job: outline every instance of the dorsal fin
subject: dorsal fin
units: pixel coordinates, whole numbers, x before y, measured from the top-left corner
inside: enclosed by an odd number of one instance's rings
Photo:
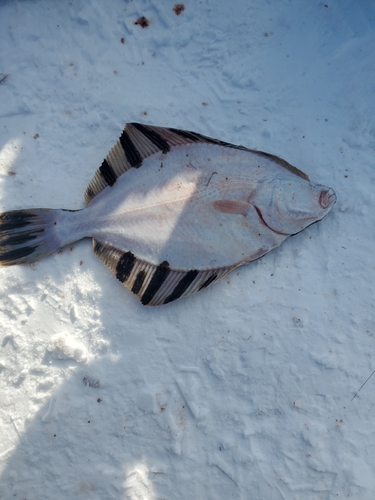
[[[194,270],[184,271],[171,269],[166,261],[158,265],[154,265],[146,261],[137,258],[130,251],[126,252],[119,250],[114,247],[93,238],[93,248],[94,252],[120,281],[130,290],[137,295],[138,299],[145,305],[155,306],[168,303],[183,297],[191,295],[205,288],[218,281],[232,271],[236,266],[198,271]]]
[[[172,147],[176,147],[194,143],[209,143],[251,152],[271,159],[300,177],[309,180],[308,176],[284,160],[273,155],[235,145],[205,136],[194,132],[181,130],[172,128],[166,128],[140,124],[138,123],[129,123],[125,127],[119,139],[103,161],[99,169],[97,170],[93,179],[88,186],[85,193],[85,200],[87,205],[95,196],[108,186],[113,186],[119,177],[131,168],[140,168],[144,159],[160,151],[166,154]]]
[[[285,160],[272,154],[254,150],[251,151],[255,153],[268,158],[277,163],[291,172],[296,175],[307,181],[310,181],[309,176],[302,171]]]

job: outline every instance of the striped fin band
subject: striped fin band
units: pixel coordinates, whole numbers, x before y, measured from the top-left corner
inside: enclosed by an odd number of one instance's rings
[[[183,297],[191,295],[205,288],[218,281],[232,271],[236,266],[198,271],[198,270],[183,271],[171,269],[166,261],[157,266],[142,260],[138,259],[130,252],[124,252],[113,247],[93,239],[93,248],[94,252],[123,284],[134,293],[144,305],[154,306],[168,303]]]
[[[116,144],[110,151],[87,188],[85,195],[86,204],[104,189],[108,186],[113,186],[117,179],[119,177],[131,168],[139,168],[144,159],[160,151],[166,153],[170,150],[170,146],[167,141],[155,130],[155,127],[148,127],[137,123],[133,123],[126,126]]]
[[[166,154],[174,147],[197,143],[207,143],[247,151],[267,158],[279,164],[293,173],[309,181],[308,176],[284,160],[273,155],[254,150],[248,149],[242,146],[238,146],[193,132],[170,128],[158,127],[136,123],[129,123],[125,127],[118,141],[110,151],[87,188],[85,194],[86,205],[93,198],[108,186],[113,186],[118,178],[131,168],[139,168],[142,164],[143,160],[159,152]]]

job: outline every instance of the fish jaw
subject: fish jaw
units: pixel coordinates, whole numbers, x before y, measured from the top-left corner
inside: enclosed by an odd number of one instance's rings
[[[319,202],[321,206],[324,210],[328,210],[326,213],[331,210],[337,199],[336,195],[332,188],[327,188],[324,186],[322,186],[322,190],[319,197]]]
[[[249,201],[255,208],[262,223],[277,234],[286,235],[290,235],[298,233],[311,224],[320,220],[329,213],[336,201],[336,195],[332,188],[316,184],[300,179],[295,180],[285,179],[276,179],[272,182],[260,183]]]

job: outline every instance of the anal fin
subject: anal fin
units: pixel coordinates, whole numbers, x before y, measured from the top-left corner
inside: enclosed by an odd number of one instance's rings
[[[127,288],[133,292],[144,305],[155,306],[169,303],[180,298],[189,296],[205,288],[218,281],[232,271],[236,266],[204,270],[197,270],[193,269],[188,271],[172,269],[166,261],[156,265],[137,258],[131,251],[125,252],[105,243],[93,239],[93,248],[94,252],[123,284]]]

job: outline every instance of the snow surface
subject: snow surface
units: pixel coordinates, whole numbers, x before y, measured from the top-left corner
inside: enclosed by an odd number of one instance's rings
[[[116,280],[92,252],[89,241],[83,241],[37,263],[0,269],[0,499],[221,499],[262,500],[375,499],[375,375],[358,391],[375,369],[374,349],[375,137],[375,5],[373,0],[242,0],[185,0],[185,9],[177,16],[173,1],[2,0],[0,10],[0,211],[30,207],[81,208],[86,185],[128,121],[183,128],[279,155],[306,172],[312,180],[335,188],[339,200],[329,215],[256,262],[239,270],[201,294],[158,308],[146,308]],[[143,15],[149,22],[148,28],[134,23]]]

